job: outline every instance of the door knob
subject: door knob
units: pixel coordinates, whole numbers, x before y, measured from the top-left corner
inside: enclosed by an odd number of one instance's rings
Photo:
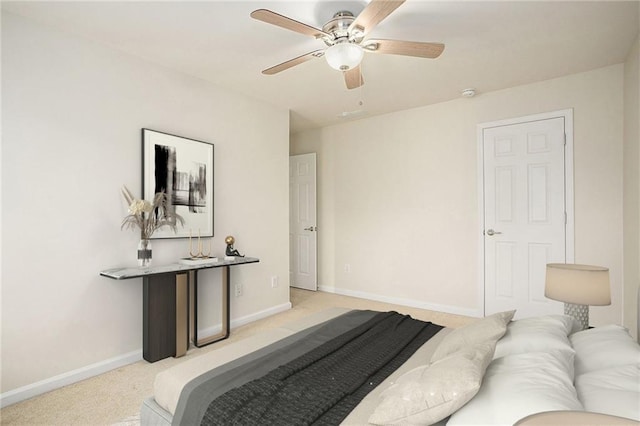
[[[317,229],[316,227],[312,226],[311,226],[307,228],[304,228],[304,230],[311,231],[316,231]]]
[[[498,234],[502,234],[502,232],[495,231],[492,229],[490,229],[486,231],[486,235],[492,236]]]

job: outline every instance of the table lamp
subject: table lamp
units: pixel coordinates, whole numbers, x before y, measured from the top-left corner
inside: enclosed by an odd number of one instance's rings
[[[602,306],[611,304],[609,277],[609,269],[604,267],[588,265],[551,263],[546,266],[545,296],[551,299],[564,302],[564,314],[574,317],[581,325],[584,330],[589,327],[589,305]]]

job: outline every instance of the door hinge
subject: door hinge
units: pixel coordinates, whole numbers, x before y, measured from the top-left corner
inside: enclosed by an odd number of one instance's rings
[[[564,134],[564,146],[568,145],[567,144],[567,136],[565,132]]]
[[[567,225],[568,219],[567,213],[565,210],[564,215],[564,224]]]

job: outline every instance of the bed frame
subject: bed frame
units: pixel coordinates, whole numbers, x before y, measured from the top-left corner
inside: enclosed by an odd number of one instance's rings
[[[482,346],[493,339],[490,358],[482,368],[481,383],[460,409],[446,400],[447,390],[438,390],[453,414],[442,419],[438,424],[462,425],[470,422],[492,424],[514,424],[520,419],[539,412],[558,411],[597,412],[622,418],[630,424],[638,425],[640,418],[640,390],[636,384],[640,366],[640,347],[622,326],[612,325],[578,332],[574,319],[561,314],[510,321],[512,315],[496,314],[457,329],[444,328],[432,338],[382,383],[370,392],[341,424],[350,425],[368,424],[384,405],[400,405],[391,399],[395,391],[420,382],[420,377],[429,377],[432,383],[441,377],[431,374],[435,369],[451,361],[472,359],[478,351],[465,353],[466,348]],[[349,309],[333,308],[283,326],[262,332],[249,338],[228,344],[159,373],[154,384],[154,396],[146,399],[141,408],[141,425],[170,425],[180,408],[182,391],[205,373],[217,369],[234,368],[292,336],[347,313]],[[448,371],[442,383],[468,384]],[[505,324],[501,334],[495,334],[496,325],[501,319]],[[429,401],[430,409],[440,409],[445,404]],[[419,413],[408,420],[424,419],[424,413]],[[454,369],[461,370],[460,365],[453,362]],[[551,375],[539,371],[554,371]]]

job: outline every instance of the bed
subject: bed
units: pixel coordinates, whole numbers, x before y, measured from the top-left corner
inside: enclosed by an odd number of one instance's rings
[[[613,325],[580,331],[571,316],[557,315],[512,320],[515,311],[498,313],[456,329],[421,322],[399,314],[334,308],[310,316],[304,319],[213,350],[159,373],[154,384],[154,395],[143,402],[140,415],[142,425],[199,424],[325,424],[363,425],[372,424],[511,425],[536,413],[551,412],[599,413],[632,425],[640,420],[640,347],[622,326]],[[326,354],[338,353],[337,348],[356,346],[376,328],[391,328],[392,343],[380,344],[383,338],[368,338],[372,345],[340,355],[338,361],[326,359],[326,364],[342,367],[336,371],[321,367],[315,379],[305,369],[324,364]],[[286,373],[287,378],[302,374],[293,384],[281,384],[279,377]],[[392,326],[386,326],[386,321],[396,321]]]

